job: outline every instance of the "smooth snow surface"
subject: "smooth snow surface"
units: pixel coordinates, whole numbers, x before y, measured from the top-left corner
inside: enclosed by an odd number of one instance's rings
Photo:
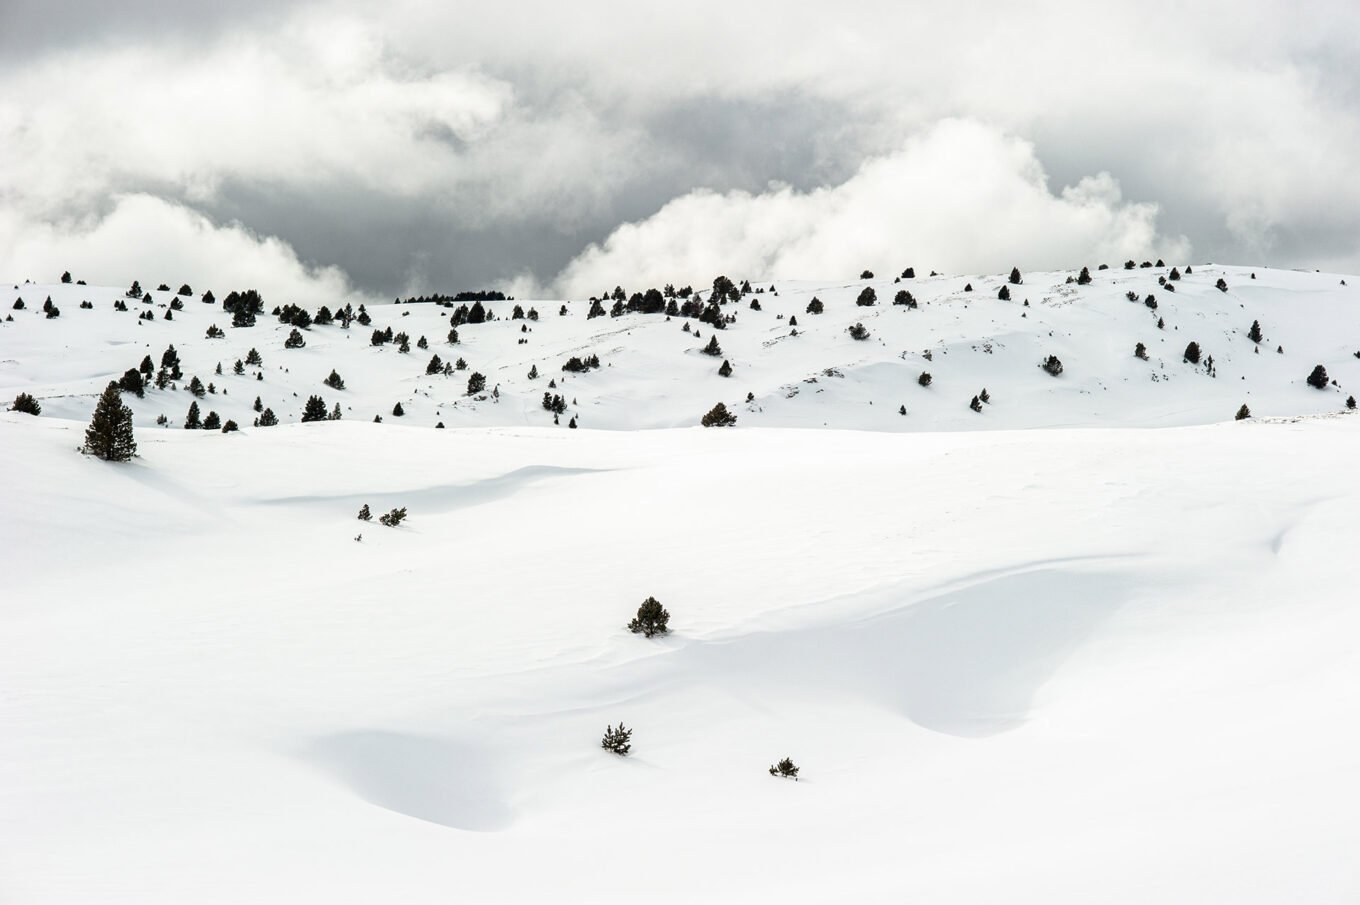
[[[1332,276],[1229,269],[1227,295],[1206,265],[1170,300],[1147,270],[1098,272],[1097,285],[1069,294],[1059,275],[1028,276],[1011,304],[995,300],[996,280],[972,278],[977,293],[894,310],[887,280],[877,308],[854,310],[857,288],[785,287],[719,335],[739,375],[724,381],[675,318],[556,318],[557,303],[541,303],[529,346],[510,320],[465,327],[458,354],[501,386],[501,401],[460,399],[461,378],[424,378],[419,332],[445,356],[437,306],[373,306],[374,324],[410,332],[412,354],[368,347],[369,328],[312,327],[306,349],[286,352],[272,317],[242,331],[196,297],[168,324],[110,310],[121,290],[20,286],[30,310],[51,293],[62,317],[26,310],[0,327],[1,389],[39,396],[42,416],[0,413],[0,900],[6,903],[507,902],[1355,903],[1360,897],[1360,661],[1356,511],[1360,511],[1360,417],[1338,414],[1360,377],[1353,297]],[[160,411],[181,422],[190,397],[181,387],[134,399],[140,457],[117,465],[77,455],[94,392],[173,340],[187,372],[230,390],[199,404],[243,423],[237,435],[154,427]],[[587,429],[554,428],[536,400],[566,355],[596,352],[607,368],[565,382]],[[623,627],[649,594],[671,611],[672,634],[646,641]],[[308,393],[354,407],[341,422],[294,424]],[[1109,280],[1151,282],[1168,331]],[[600,750],[604,726],[621,721],[635,730],[627,759]],[[720,398],[741,418],[734,430],[689,427]],[[251,430],[249,403],[265,388],[284,425]],[[230,375],[231,362],[253,345],[265,356],[264,381]],[[1216,379],[1179,361],[1190,338],[1218,360]],[[375,515],[405,505],[410,518],[396,529],[354,519],[365,502]],[[856,343],[838,331],[858,319],[895,343]],[[773,310],[786,298],[804,335],[784,339]],[[1318,392],[1302,381],[1321,362],[1341,386]],[[803,769],[796,783],[765,772],[786,755]],[[1257,356],[1244,332],[1257,317],[1268,338]],[[338,395],[319,383],[333,366],[352,388]],[[1067,365],[1057,380],[1036,368],[1051,351]],[[995,401],[976,416],[966,402],[985,385]],[[813,291],[828,304],[820,320],[802,312]],[[1156,350],[1150,364],[1131,357],[1135,337]],[[228,330],[225,341],[200,338],[211,321]],[[1244,400],[1259,417],[1229,421]]]

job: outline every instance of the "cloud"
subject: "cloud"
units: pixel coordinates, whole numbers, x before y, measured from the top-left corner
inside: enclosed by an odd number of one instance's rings
[[[1018,265],[1025,269],[1053,269],[1160,256],[1182,259],[1190,252],[1187,239],[1158,235],[1156,204],[1124,202],[1117,180],[1103,172],[1053,194],[1031,144],[974,121],[946,120],[905,143],[898,151],[867,161],[842,184],[803,192],[781,185],[762,193],[696,191],[670,202],[646,220],[621,226],[602,243],[590,247],[565,268],[555,283],[570,296],[590,295],[618,284],[635,287],[705,281],[720,273],[751,279],[855,277],[863,268],[892,274],[908,265],[944,271],[999,271]]]
[[[216,226],[194,211],[145,194],[119,197],[108,214],[86,222],[36,225],[22,221],[12,212],[0,211],[0,246],[7,249],[12,278],[54,282],[63,271],[70,270],[76,278],[97,274],[99,284],[125,285],[137,279],[148,288],[163,282],[174,287],[188,281],[199,293],[211,288],[219,298],[232,289],[258,288],[271,303],[293,303],[311,306],[364,299],[351,288],[343,272],[334,267],[310,268],[303,265],[288,245],[273,237],[258,237],[239,224]]]

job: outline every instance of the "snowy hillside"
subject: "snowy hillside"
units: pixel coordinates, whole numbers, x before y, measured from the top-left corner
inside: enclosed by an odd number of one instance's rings
[[[179,428],[190,405],[185,383],[195,375],[218,391],[198,404],[248,428],[256,395],[284,423],[299,421],[307,398],[316,393],[346,418],[430,427],[551,425],[542,394],[558,393],[581,427],[616,429],[692,426],[719,400],[736,414],[742,427],[828,427],[886,431],[961,430],[1069,426],[1171,426],[1229,421],[1244,403],[1258,416],[1339,412],[1360,381],[1360,280],[1325,274],[1201,265],[1167,288],[1159,284],[1171,268],[1094,270],[1090,286],[1068,282],[1076,273],[1031,273],[1012,286],[1003,277],[931,277],[767,286],[721,308],[736,320],[720,331],[692,319],[642,314],[588,318],[589,301],[489,302],[496,321],[459,326],[459,344],[448,344],[450,308],[429,304],[369,306],[372,325],[312,326],[301,331],[305,347],[283,348],[292,329],[267,313],[288,300],[268,298],[255,327],[233,329],[221,302],[234,287],[212,287],[217,303],[201,303],[202,286],[168,322],[164,317],[173,293],[151,291],[151,303],[125,298],[125,288],[21,284],[11,290],[26,306],[0,325],[0,399],[29,391],[50,415],[84,419],[104,385],[149,356],[156,369],[170,344],[181,360],[185,379],[130,401],[140,426],[153,426],[159,414]],[[408,333],[410,352],[402,355],[396,344],[370,345],[374,329]],[[602,368],[582,375],[562,372],[567,360],[594,354]],[[1338,385],[1318,392],[1304,382],[1318,363]],[[434,355],[451,364],[464,359],[467,371],[426,376]],[[470,398],[466,381],[474,371],[486,376],[486,392]],[[1038,366],[1052,354],[1065,366],[1055,379]],[[1183,361],[1192,340],[1204,350],[1199,366]],[[232,374],[255,348],[264,364]],[[539,314],[537,321],[511,319],[515,304]],[[976,414],[968,405],[985,388],[991,400]],[[40,309],[49,296],[62,315],[50,320]],[[855,304],[866,287],[878,296],[873,307]],[[344,379],[343,391],[323,384],[333,369]],[[856,342],[846,330],[859,322],[870,338]],[[916,307],[892,304],[901,290],[910,291]],[[702,354],[716,331],[721,355]],[[1264,334],[1259,345],[1247,337],[1254,320]],[[825,305],[820,316],[806,311],[813,297]],[[221,339],[204,338],[214,324],[225,332]],[[398,402],[406,416],[389,417]],[[1148,359],[1133,354],[1142,342]],[[1012,299],[996,298],[1004,285]],[[717,373],[729,361],[731,377]]]
[[[1156,269],[1094,271],[1091,286],[1068,284],[1069,273],[1029,274],[1000,301],[1004,276],[780,284],[726,305],[727,329],[663,314],[586,318],[589,302],[519,302],[540,319],[512,321],[510,301],[448,345],[450,307],[370,304],[371,326],[310,326],[297,349],[268,310],[249,328],[194,294],[166,321],[170,293],[125,300],[125,288],[19,284],[25,307],[0,325],[0,395],[32,394],[42,413],[0,412],[0,900],[6,903],[489,902],[1353,903],[1359,896],[1360,609],[1355,606],[1360,417],[1344,413],[1360,379],[1360,282],[1334,275],[1198,266],[1167,292]],[[173,343],[183,366],[175,387],[132,395],[139,456],[122,464],[76,454],[99,390]],[[215,386],[197,404],[243,426],[238,434],[182,430],[192,376]],[[670,633],[647,639],[625,627],[649,595],[670,611]],[[343,420],[296,424],[311,394],[342,406]],[[626,758],[600,748],[607,723],[634,730]],[[739,416],[735,430],[695,426],[718,400]],[[540,403],[551,379],[569,404],[557,427]],[[385,327],[410,334],[410,353],[369,343]],[[282,423],[252,429],[256,395]],[[395,529],[354,517],[408,509]],[[567,375],[564,361],[594,354],[600,369]],[[785,756],[801,768],[797,782],[767,772]],[[1193,339],[1217,372],[1181,361]],[[425,376],[432,354],[469,369]],[[471,372],[487,376],[485,393],[465,395]],[[1304,382],[1320,363],[1337,385]],[[1051,354],[1065,365],[1057,378],[1038,367]],[[253,347],[263,364],[232,373]],[[890,304],[905,287],[918,306]],[[699,351],[716,333],[721,357]]]

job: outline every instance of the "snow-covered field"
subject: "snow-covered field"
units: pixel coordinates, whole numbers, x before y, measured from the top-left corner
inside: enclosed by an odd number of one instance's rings
[[[877,281],[879,306],[854,306],[863,283],[782,285],[718,336],[736,373],[725,380],[676,317],[585,318],[586,303],[537,303],[540,321],[467,325],[449,348],[439,306],[370,306],[375,325],[410,332],[412,353],[368,346],[369,328],[312,327],[304,349],[287,350],[272,317],[243,330],[194,296],[172,322],[111,311],[122,289],[20,285],[28,309],[0,327],[0,396],[32,392],[43,415],[0,414],[0,900],[7,903],[470,902],[714,902],[1353,903],[1359,898],[1360,614],[1355,605],[1360,417],[1341,414],[1360,377],[1356,278],[1198,265],[1174,295],[1159,290],[1156,270],[1100,271],[1089,288],[1035,273],[1001,303],[998,277],[907,280],[921,307],[891,307],[892,279]],[[217,386],[200,404],[244,425],[236,435],[177,429],[191,398],[182,385],[134,399],[140,457],[118,465],[75,454],[98,389],[172,341],[190,375]],[[466,375],[424,377],[432,353],[465,357],[501,398],[463,396]],[[671,635],[647,640],[623,627],[649,594],[671,611]],[[553,377],[585,429],[556,428],[538,402]],[[310,393],[345,407],[341,422],[295,424]],[[619,759],[598,745],[607,722],[634,728],[632,755]],[[692,426],[720,399],[740,418],[735,430]],[[362,505],[410,512],[397,529],[354,519]],[[1217,360],[1216,378],[1180,360],[1192,338]],[[594,352],[605,367],[563,381],[562,360]],[[264,355],[263,381],[230,370],[251,346]],[[256,393],[284,423],[252,430]],[[1340,386],[1316,391],[1303,381],[1320,362]],[[796,783],[766,773],[784,755],[802,768]],[[1244,333],[1256,318],[1266,334],[1259,355]],[[1036,367],[1050,353],[1066,364],[1058,379]],[[334,367],[348,384],[339,394],[319,383]],[[975,414],[967,403],[985,385],[993,401]],[[874,333],[865,343],[843,333],[859,320]],[[1158,315],[1123,294],[1156,294]],[[62,316],[35,312],[50,293]]]

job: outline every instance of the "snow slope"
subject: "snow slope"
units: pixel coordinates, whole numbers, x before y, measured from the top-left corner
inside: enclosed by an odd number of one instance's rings
[[[346,417],[429,427],[550,425],[540,401],[552,378],[567,401],[582,427],[625,429],[691,426],[718,400],[738,414],[740,426],[845,428],[883,431],[962,430],[1070,426],[1176,426],[1229,420],[1244,402],[1259,416],[1341,411],[1360,379],[1360,279],[1328,274],[1200,265],[1170,293],[1157,284],[1168,268],[1096,271],[1091,286],[1068,284],[1069,273],[1028,273],[1008,303],[996,298],[1005,278],[984,276],[784,284],[725,307],[738,321],[719,333],[722,358],[700,354],[712,331],[707,325],[641,314],[587,319],[588,302],[541,302],[520,302],[539,311],[538,322],[509,320],[513,303],[491,303],[500,320],[459,328],[460,344],[447,345],[449,309],[433,305],[373,305],[373,326],[410,334],[411,353],[370,345],[371,328],[311,327],[303,350],[282,348],[290,329],[266,314],[254,328],[231,329],[229,314],[192,296],[173,321],[162,320],[169,293],[153,292],[153,306],[132,301],[128,314],[111,310],[123,289],[21,283],[11,289],[28,307],[0,326],[0,400],[31,391],[51,415],[87,419],[99,389],[149,354],[158,367],[165,346],[174,343],[186,373],[224,390],[199,405],[248,427],[256,395],[285,423],[298,420],[309,394],[341,403]],[[183,385],[133,401],[140,425],[153,426],[158,414],[181,426],[190,401]],[[465,359],[470,370],[447,377],[425,377],[426,364],[435,353],[445,360]],[[1216,362],[1216,378],[1181,359],[1192,339]],[[570,356],[599,355],[601,370],[572,376],[560,369]],[[500,399],[467,397],[467,375],[481,371]],[[1320,392],[1304,384],[1314,365],[1322,363],[1339,385]],[[265,366],[234,377],[231,365],[255,347]],[[1049,355],[1058,355],[1066,369],[1055,379],[1037,367]],[[891,304],[894,292],[907,287],[920,304],[915,310]],[[854,305],[864,286],[874,287],[880,301],[873,308]],[[967,405],[985,387],[993,400],[979,416]],[[322,383],[334,368],[346,380],[346,390],[335,392]],[[1125,298],[1129,291],[1158,299],[1156,312]],[[49,321],[38,308],[49,295],[63,314]],[[1256,319],[1266,335],[1259,349],[1245,335]],[[872,337],[859,343],[845,330],[862,322]],[[805,313],[813,296],[826,303],[822,316]],[[203,338],[213,323],[227,332],[220,341]],[[727,380],[716,374],[723,358],[735,369]],[[1132,356],[1137,342],[1147,345],[1149,361]],[[399,401],[407,414],[401,422],[388,417]],[[916,382],[922,370],[934,377],[928,389]],[[137,321],[137,312],[149,308],[157,320]],[[213,287],[219,301],[235,287]],[[425,352],[415,347],[421,335],[431,344]],[[265,298],[267,309],[288,300]],[[1213,288],[1222,276],[1230,291]],[[682,332],[684,322],[703,336]]]
[[[456,400],[455,378],[423,393],[422,359],[365,346],[368,329],[313,328],[306,349],[284,351],[273,323],[201,341],[208,305],[138,328],[134,315],[75,308],[84,287],[53,287],[61,318],[18,318],[0,330],[6,396],[26,386],[43,400],[42,416],[0,415],[0,900],[9,903],[922,901],[951,903],[1356,902],[1360,791],[1360,616],[1354,604],[1360,418],[1336,414],[1349,387],[1349,297],[1337,279],[1257,270],[1258,299],[1219,294],[1198,267],[1176,298],[1177,345],[1196,337],[1220,363],[1217,379],[1172,360],[1134,361],[1129,336],[1160,337],[1117,285],[1044,295],[1027,276],[1031,306],[943,294],[914,311],[849,308],[858,288],[786,287],[720,335],[747,382],[723,382],[676,321],[545,316],[523,347],[509,321],[469,327],[460,354],[501,384],[501,402]],[[223,434],[154,428],[154,415],[188,407],[182,388],[137,400],[139,458],[113,465],[75,454],[95,389],[174,338],[190,375],[257,345],[267,379],[225,377],[212,405],[239,421],[261,383],[292,417],[332,366],[346,376],[347,420]],[[566,382],[589,429],[552,428],[519,372],[592,349],[614,367]],[[747,387],[762,401],[732,430],[623,428],[692,424],[717,398],[739,403]],[[829,304],[814,330],[781,341],[773,308],[817,294]],[[373,306],[376,322],[436,338],[440,308]],[[671,610],[673,633],[647,641],[622,627],[648,594]],[[935,349],[931,392],[914,384],[921,361],[897,358],[907,342]],[[599,749],[606,722],[635,729],[629,758]],[[396,530],[354,520],[362,504],[411,513]],[[859,319],[897,344],[854,343],[832,328]],[[798,783],[769,777],[765,768],[787,754],[803,769]],[[1341,388],[1318,392],[1301,381],[1321,361]],[[1259,317],[1271,349],[1255,356],[1241,331]],[[374,425],[402,388],[413,414]],[[1051,349],[1068,367],[1056,381],[1034,366]],[[985,382],[995,401],[979,416],[965,404]],[[1240,401],[1276,418],[1228,421]],[[822,366],[846,375],[803,385]],[[986,318],[1020,322],[980,333]],[[35,308],[49,288],[21,290]]]

